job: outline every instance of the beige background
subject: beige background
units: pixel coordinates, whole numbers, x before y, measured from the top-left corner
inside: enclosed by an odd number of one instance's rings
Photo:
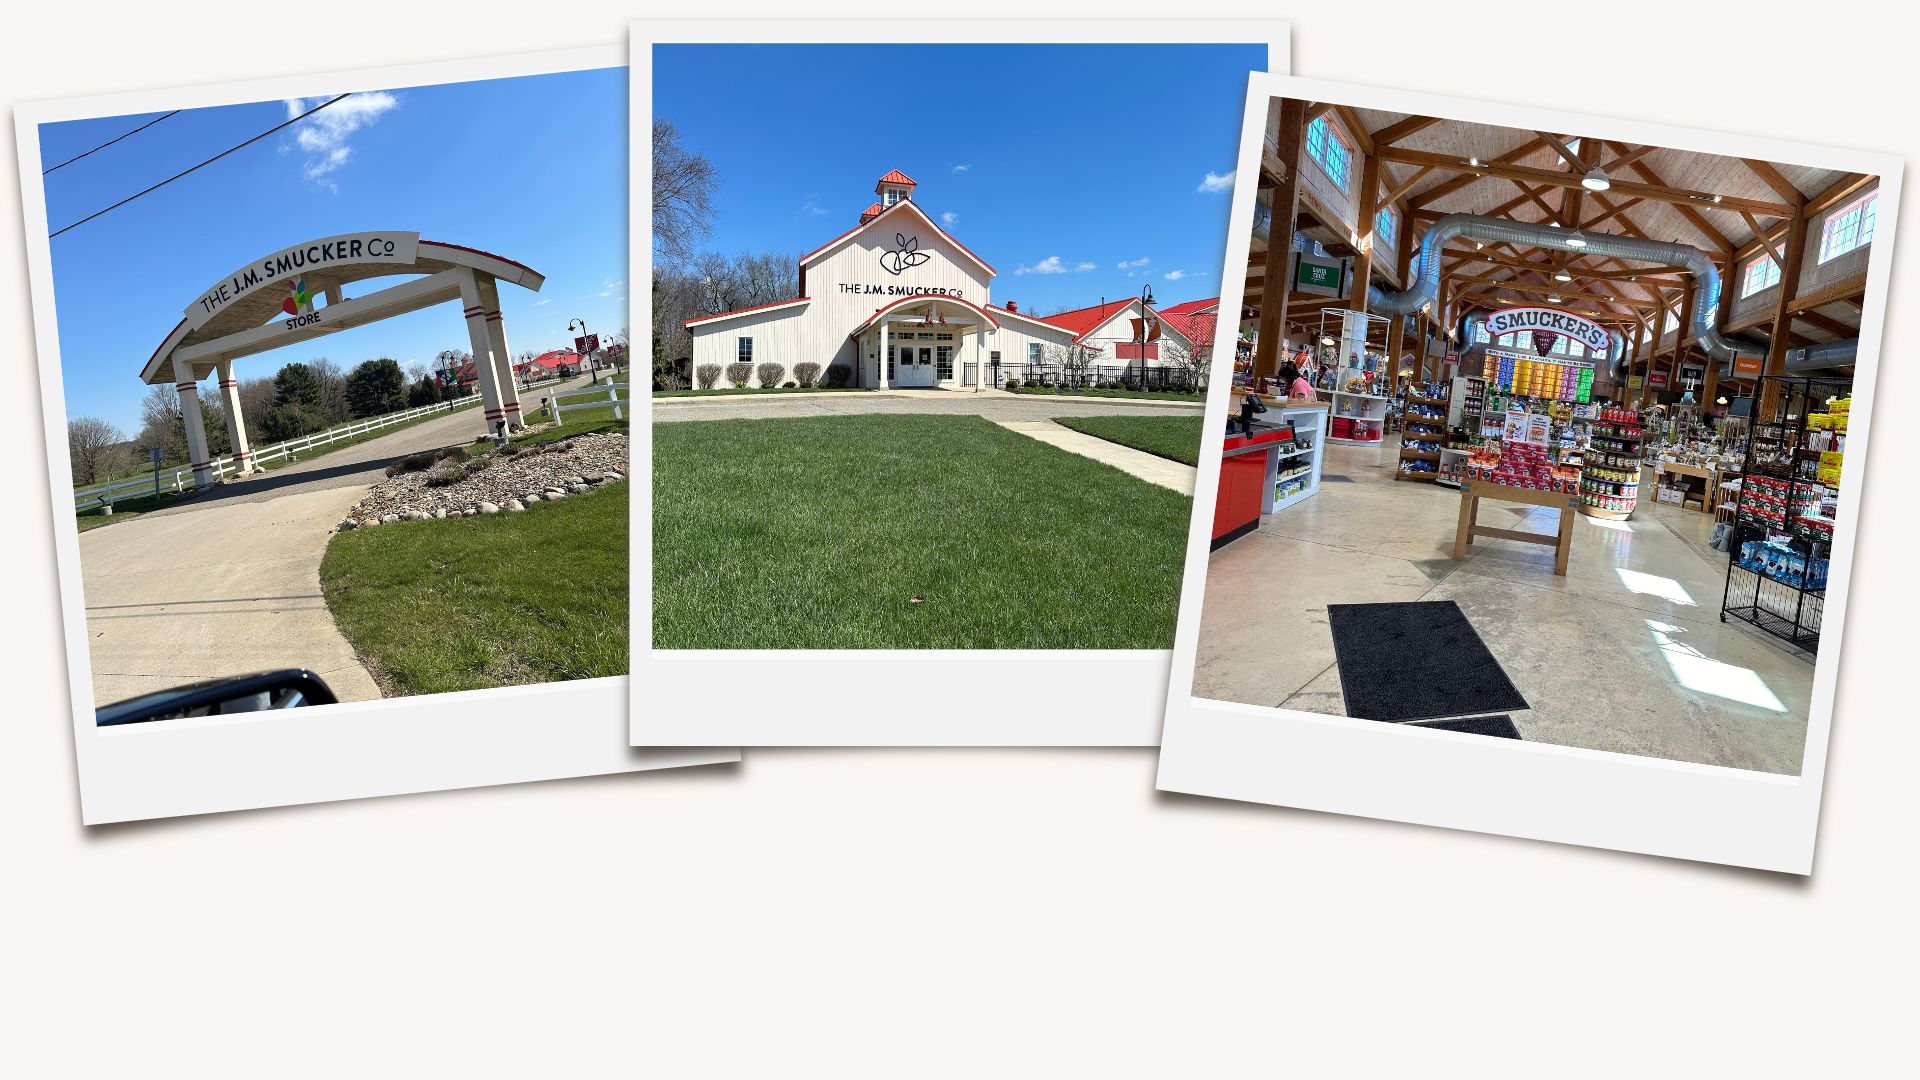
[[[16,569],[0,643],[9,694],[0,745],[0,1069],[31,1076],[508,1075],[791,1076],[1855,1075],[1911,1068],[1916,948],[1914,830],[1920,733],[1913,705],[1914,536],[1911,450],[1894,422],[1872,461],[1816,873],[1811,881],[1497,838],[1154,794],[1151,751],[754,751],[744,766],[383,799],[80,831],[65,696],[37,415],[0,433],[16,478],[0,559]],[[1231,16],[1293,16],[1296,73],[1912,153],[1920,140],[1905,114],[1915,20],[1792,5],[1751,5],[1732,16],[1672,3],[1478,9],[1382,0],[1364,5],[1219,5]],[[0,47],[0,102],[615,41],[644,3],[431,9],[343,1],[281,20],[134,3],[33,5],[10,13]],[[0,336],[18,392],[31,394],[32,344],[12,170],[0,198]],[[1907,310],[1918,249],[1901,241],[1881,386],[1882,418],[1908,407],[1920,341]],[[1072,13],[1069,4],[979,3],[972,12]],[[1762,66],[1815,77],[1810,86],[1760,81]],[[791,6],[756,1],[736,9],[787,17]]]

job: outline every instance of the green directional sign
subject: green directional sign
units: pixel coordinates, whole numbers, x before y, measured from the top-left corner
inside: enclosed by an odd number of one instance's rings
[[[1341,268],[1337,266],[1325,266],[1303,262],[1298,264],[1295,283],[1301,287],[1338,290],[1341,283]]]

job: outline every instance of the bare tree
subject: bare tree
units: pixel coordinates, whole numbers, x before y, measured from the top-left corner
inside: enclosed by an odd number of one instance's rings
[[[1094,348],[1084,343],[1074,342],[1065,344],[1048,344],[1043,349],[1046,364],[1059,370],[1066,385],[1073,386],[1083,385],[1089,368],[1093,366],[1097,354]]]
[[[1163,335],[1159,342],[1159,357],[1169,383],[1198,390],[1205,388],[1209,359],[1212,351],[1211,344],[1189,346],[1185,340],[1172,335]]]
[[[70,420],[68,426],[68,447],[74,483],[86,486],[108,479],[125,470],[131,461],[131,453],[124,432],[103,419],[83,416]]]
[[[317,406],[324,427],[346,422],[351,416],[346,393],[346,373],[329,359],[322,357],[308,361],[307,365],[319,390]]]
[[[671,121],[655,118],[652,125],[652,232],[656,254],[666,261],[679,261],[689,257],[696,243],[711,233],[713,214],[711,199],[718,182],[713,165],[704,155],[689,151],[682,143],[677,128]]]

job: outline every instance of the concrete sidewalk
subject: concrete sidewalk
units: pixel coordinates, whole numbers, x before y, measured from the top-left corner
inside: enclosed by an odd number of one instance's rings
[[[1193,467],[1071,429],[1049,420],[1035,421],[999,421],[1000,426],[1058,448],[1109,465],[1137,478],[1191,497],[1197,472]]]
[[[365,484],[305,491],[270,500],[236,501],[201,508],[191,513],[155,514],[81,534],[80,545],[95,706],[186,683],[283,667],[305,667],[319,673],[342,701],[378,699],[381,692],[333,621],[322,596],[318,569],[333,527],[368,488]]]

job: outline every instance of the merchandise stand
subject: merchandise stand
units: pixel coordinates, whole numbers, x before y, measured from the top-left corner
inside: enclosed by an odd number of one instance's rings
[[[1339,444],[1378,446],[1382,444],[1389,397],[1352,393],[1335,389],[1332,393],[1332,415],[1330,419],[1330,432],[1347,431],[1348,435],[1329,434],[1328,441]]]
[[[1590,423],[1589,445],[1583,459],[1584,468],[1581,489],[1581,512],[1592,517],[1608,520],[1623,520],[1631,517],[1637,506],[1641,478],[1641,428],[1626,410],[1609,409]]]
[[[1461,504],[1453,552],[1454,560],[1463,560],[1476,535],[1555,547],[1555,575],[1566,576],[1569,561],[1575,509],[1581,504],[1576,494],[1510,486],[1483,480],[1466,480],[1461,485]],[[1478,503],[1483,499],[1559,508],[1557,534],[1545,534],[1477,525]]]
[[[1728,549],[1729,561],[1720,620],[1741,620],[1811,655],[1818,651],[1834,522],[1828,508],[1837,499],[1851,381],[1762,376],[1754,393],[1759,403],[1771,403],[1770,417],[1754,417]]]
[[[1423,384],[1415,384],[1408,387],[1405,396],[1406,409],[1402,429],[1402,440],[1395,479],[1434,482],[1440,479],[1440,467],[1447,438],[1447,423],[1450,412],[1451,396],[1439,398],[1426,396],[1419,392],[1429,387]],[[1438,413],[1434,417],[1413,411],[1423,407]]]

